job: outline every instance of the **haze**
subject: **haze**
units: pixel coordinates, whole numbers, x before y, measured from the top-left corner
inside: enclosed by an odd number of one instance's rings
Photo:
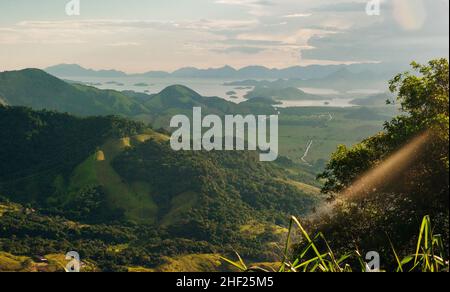
[[[68,0],[2,0],[0,4],[0,71],[33,67],[42,68],[61,63],[76,63],[88,68],[99,69],[115,69],[133,73],[154,70],[174,70],[181,67],[190,66],[205,68],[229,65],[239,68],[250,65],[261,65],[278,68],[299,65],[322,64],[345,64],[365,62],[408,63],[412,60],[422,61],[437,57],[447,57],[449,48],[449,12],[447,0],[396,0],[382,1],[380,16],[369,16],[364,12],[367,1],[335,0],[139,0],[81,0],[81,16],[67,16],[64,8]]]

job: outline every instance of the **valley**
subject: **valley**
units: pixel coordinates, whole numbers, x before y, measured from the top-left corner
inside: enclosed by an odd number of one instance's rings
[[[397,113],[397,106],[390,105],[339,107],[281,107],[272,95],[256,95],[240,103],[233,102],[217,97],[205,97],[184,85],[172,85],[155,94],[132,91],[103,90],[90,86],[60,80],[39,70],[25,70],[0,74],[0,93],[7,106],[0,106],[0,137],[10,143],[0,150],[2,169],[0,177],[0,245],[3,252],[0,262],[0,270],[60,270],[60,257],[70,250],[78,250],[92,271],[221,271],[231,269],[220,261],[220,255],[239,249],[242,256],[269,267],[277,261],[280,246],[286,235],[289,215],[308,216],[326,197],[319,191],[323,183],[315,178],[325,167],[330,156],[339,144],[351,146],[361,140],[382,130],[382,124]],[[225,152],[221,151],[173,151],[170,146],[170,119],[178,113],[194,119],[193,110],[200,106],[203,115],[212,114],[222,117],[230,114],[279,115],[279,158],[273,162],[260,162],[256,151]],[[37,254],[49,259],[45,265],[33,261]],[[40,239],[29,234],[45,234]],[[63,99],[54,99],[55,94]]]

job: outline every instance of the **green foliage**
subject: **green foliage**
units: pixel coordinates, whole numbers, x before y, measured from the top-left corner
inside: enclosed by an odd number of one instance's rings
[[[355,250],[342,255],[339,255],[333,251],[324,235],[320,231],[315,237],[311,237],[304,227],[296,217],[292,217],[290,223],[289,231],[283,258],[278,272],[324,272],[328,273],[345,272],[365,272],[370,270],[359,250]],[[394,271],[399,272],[449,272],[449,258],[445,254],[445,249],[440,235],[433,234],[433,230],[429,216],[425,216],[422,221],[417,244],[417,249],[415,253],[400,259],[394,248],[392,248],[392,255],[397,262],[398,266]],[[238,261],[234,261],[223,257],[220,259],[243,272],[259,271],[268,272],[265,269],[257,266],[248,267],[238,253]],[[303,239],[303,243],[296,247],[294,262],[289,261],[291,257],[289,250],[291,243],[291,237],[294,232],[294,227],[299,230]],[[406,268],[409,264],[410,268]]]
[[[430,218],[429,216],[425,216],[422,222],[418,239],[416,251],[415,253],[408,256],[401,260],[399,260],[396,252],[394,246],[392,246],[393,250],[398,262],[397,272],[402,272],[406,271],[413,272],[417,271],[426,272],[449,272],[449,263],[448,254],[446,254],[445,248],[443,242],[442,235],[438,234],[434,234]]]
[[[27,208],[0,207],[0,249],[16,255],[30,256],[37,254],[64,254],[69,250],[78,250],[84,258],[96,262],[102,271],[123,270],[130,266],[153,268],[163,262],[165,258],[188,254],[209,254],[219,251],[228,252],[233,247],[239,248],[246,256],[268,261],[272,256],[267,243],[277,241],[274,224],[283,225],[287,213],[304,214],[321,198],[306,190],[308,186],[299,187],[279,165],[259,162],[257,152],[176,152],[172,150],[165,136],[144,128],[142,124],[113,117],[79,118],[47,111],[37,112],[24,108],[0,107],[0,134],[3,141],[8,141],[0,151],[2,166],[0,191],[10,200],[23,203]],[[265,223],[261,232],[252,236],[252,240],[248,241],[248,234],[239,230],[246,220],[257,220]],[[136,206],[143,210],[149,200],[154,204],[155,220],[138,220],[133,214]],[[115,254],[113,246],[127,244]]]
[[[324,172],[318,177],[326,182],[322,191],[332,199],[340,198],[339,194],[371,169],[376,168],[416,137],[426,134],[428,138],[426,143],[419,151],[415,151],[407,160],[405,170],[399,170],[391,174],[385,173],[383,182],[376,189],[368,188],[357,197],[351,199],[341,198],[345,201],[336,203],[331,214],[326,214],[311,225],[327,233],[335,248],[341,251],[348,249],[349,242],[356,242],[364,250],[378,250],[382,255],[387,256],[390,244],[386,239],[385,231],[394,236],[393,241],[401,253],[412,248],[414,239],[411,235],[418,219],[429,214],[435,221],[436,231],[442,234],[442,240],[445,250],[448,250],[449,184],[448,152],[449,138],[449,120],[448,61],[444,59],[430,61],[427,65],[411,64],[416,73],[405,73],[397,75],[390,83],[390,89],[396,94],[403,113],[385,124],[383,131],[350,148],[341,145],[333,155]],[[396,263],[391,262],[390,267]]]
[[[114,209],[109,202],[107,196],[101,187],[91,187],[82,190],[75,195],[73,200],[64,205],[63,212],[58,212],[58,209],[53,210],[52,213],[59,213],[59,215],[81,222],[99,223],[104,222],[112,222],[120,220],[124,218],[124,209]],[[50,210],[46,211],[50,213]]]
[[[431,131],[435,139],[426,150],[429,157],[433,157],[436,159],[424,159],[419,167],[426,168],[430,167],[442,172],[448,171],[448,149],[449,115],[448,60],[443,59],[431,61],[427,66],[413,63],[413,68],[419,72],[420,76],[409,73],[400,74],[390,81],[390,89],[398,94],[398,100],[404,113],[385,124],[385,130],[377,135],[367,139],[352,149],[341,146],[333,156],[324,173],[318,177],[327,180],[327,184],[323,191],[329,194],[339,192],[365,171],[382,161],[407,142],[414,137],[425,131]],[[440,186],[446,186],[443,182]]]
[[[449,256],[448,252],[449,236],[449,170],[448,166],[449,122],[448,60],[443,59],[430,61],[427,65],[411,64],[418,74],[407,73],[399,74],[390,83],[390,89],[397,94],[402,114],[385,123],[384,131],[352,147],[340,146],[333,155],[324,172],[318,177],[326,182],[322,190],[334,203],[303,224],[311,230],[318,230],[315,237],[310,237],[305,228],[297,219],[293,218],[280,271],[315,271],[332,272],[363,271],[367,270],[360,251],[376,251],[380,254],[385,270],[402,272],[411,271],[434,272],[449,271]],[[342,199],[339,195],[369,170],[378,166],[415,137],[422,135],[426,132],[429,138],[425,146],[408,158],[412,161],[403,173],[386,174],[383,183],[376,189],[368,188],[356,197]],[[303,240],[298,240],[293,254],[288,253],[293,225],[297,226],[301,233]],[[233,265],[241,270],[251,270],[241,260]],[[421,224],[419,236],[413,235],[418,224]],[[435,221],[432,228],[430,218]],[[423,218],[422,222],[418,222],[418,218]],[[327,241],[322,234],[327,234]]]
[[[193,152],[184,151],[176,152],[171,149],[169,143],[159,143],[153,140],[124,151],[113,163],[114,168],[129,184],[138,181],[148,182],[151,190],[157,190],[152,193],[152,197],[158,207],[158,221],[164,224],[171,221],[170,231],[175,235],[217,242],[226,242],[235,229],[247,219],[256,219],[275,223],[284,222],[282,218],[285,213],[306,214],[309,210],[320,198],[306,193],[294,186],[281,180],[284,176],[282,169],[273,164],[259,163],[256,152],[241,152],[207,151]],[[179,197],[185,198],[188,193],[191,204],[179,204]]]
[[[42,206],[48,205],[47,199],[51,197],[55,200],[61,192],[65,183],[73,169],[90,155],[110,137],[120,137],[140,132],[144,128],[142,124],[111,116],[107,117],[79,118],[64,114],[46,111],[37,112],[27,108],[0,107],[0,139],[3,143],[0,149],[0,191],[16,201],[26,203],[37,202]]]

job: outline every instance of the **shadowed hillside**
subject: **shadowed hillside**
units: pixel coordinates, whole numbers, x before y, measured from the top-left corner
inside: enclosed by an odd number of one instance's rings
[[[0,193],[3,197],[0,243],[0,249],[13,255],[30,257],[36,254],[63,254],[68,250],[78,250],[85,258],[95,261],[102,270],[140,267],[145,268],[168,269],[157,265],[167,262],[179,262],[182,258],[171,259],[180,255],[214,254],[218,251],[229,251],[235,247],[241,247],[249,257],[266,261],[273,258],[273,243],[278,241],[289,214],[306,214],[321,198],[316,188],[294,181],[291,174],[275,164],[258,162],[258,152],[175,152],[170,148],[168,137],[145,127],[141,124],[114,117],[79,118],[47,111],[36,112],[26,108],[0,107],[0,140],[9,142],[0,149]],[[248,222],[258,222],[261,232],[248,235]],[[102,253],[109,249],[116,250],[120,255],[110,257]],[[76,242],[76,247],[57,243],[62,241]],[[125,259],[130,253],[140,253],[139,257]],[[9,202],[20,203],[22,207],[13,207]],[[152,234],[143,233],[142,229],[154,230]],[[60,226],[62,219],[68,226]],[[246,242],[250,235],[253,241]],[[266,250],[262,256],[260,250]]]

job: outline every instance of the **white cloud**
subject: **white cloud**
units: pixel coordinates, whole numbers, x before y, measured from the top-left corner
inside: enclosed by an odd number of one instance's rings
[[[309,17],[313,15],[312,13],[298,13],[294,14],[289,14],[282,17],[284,18],[296,18]]]

